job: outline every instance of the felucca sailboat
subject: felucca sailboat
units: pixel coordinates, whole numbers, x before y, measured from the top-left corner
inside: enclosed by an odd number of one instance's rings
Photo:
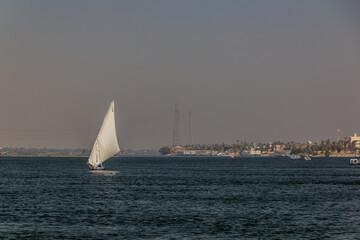
[[[116,154],[120,151],[118,144],[115,125],[114,101],[112,101],[108,110],[106,114],[103,122],[99,132],[97,136],[87,163],[91,170],[102,170],[106,167],[102,163]]]

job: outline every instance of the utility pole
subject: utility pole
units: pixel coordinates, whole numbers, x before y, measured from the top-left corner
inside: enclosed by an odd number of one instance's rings
[[[338,124],[337,131],[337,142],[340,141],[341,137],[341,133],[339,125]]]

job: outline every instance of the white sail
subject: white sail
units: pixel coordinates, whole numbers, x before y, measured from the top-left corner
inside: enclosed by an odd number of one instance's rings
[[[89,164],[93,166],[97,166],[119,152],[120,150],[118,144],[116,133],[115,123],[114,106],[114,101],[112,101],[104,119],[98,135],[96,139],[90,155],[88,161]]]

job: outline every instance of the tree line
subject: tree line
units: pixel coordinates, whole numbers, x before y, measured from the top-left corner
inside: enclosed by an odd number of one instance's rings
[[[299,143],[291,141],[292,142],[285,142],[277,141],[270,143],[258,143],[243,141],[237,141],[237,143],[231,144],[227,144],[223,143],[219,144],[197,144],[181,146],[185,150],[208,150],[222,152],[229,152],[233,153],[240,154],[244,151],[254,150],[269,151],[275,151],[279,149],[283,151],[290,151],[290,154],[310,154],[308,155],[325,154],[326,157],[332,152],[352,151],[356,151],[355,142],[350,142],[350,139],[346,138],[344,140],[334,141],[330,141],[329,139],[316,142],[309,142]],[[159,149],[159,152],[163,155],[170,154],[174,148],[170,146],[164,146]]]

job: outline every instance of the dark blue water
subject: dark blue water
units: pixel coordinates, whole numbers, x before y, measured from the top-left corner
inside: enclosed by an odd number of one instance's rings
[[[0,239],[125,239],[133,238],[182,239],[226,239],[233,238],[258,239],[355,239],[360,232],[360,167],[349,165],[348,158],[315,158],[311,161],[269,158],[258,159],[252,158],[133,158],[113,158],[106,162],[107,171],[99,172],[89,172],[86,166],[87,158],[0,158]]]

